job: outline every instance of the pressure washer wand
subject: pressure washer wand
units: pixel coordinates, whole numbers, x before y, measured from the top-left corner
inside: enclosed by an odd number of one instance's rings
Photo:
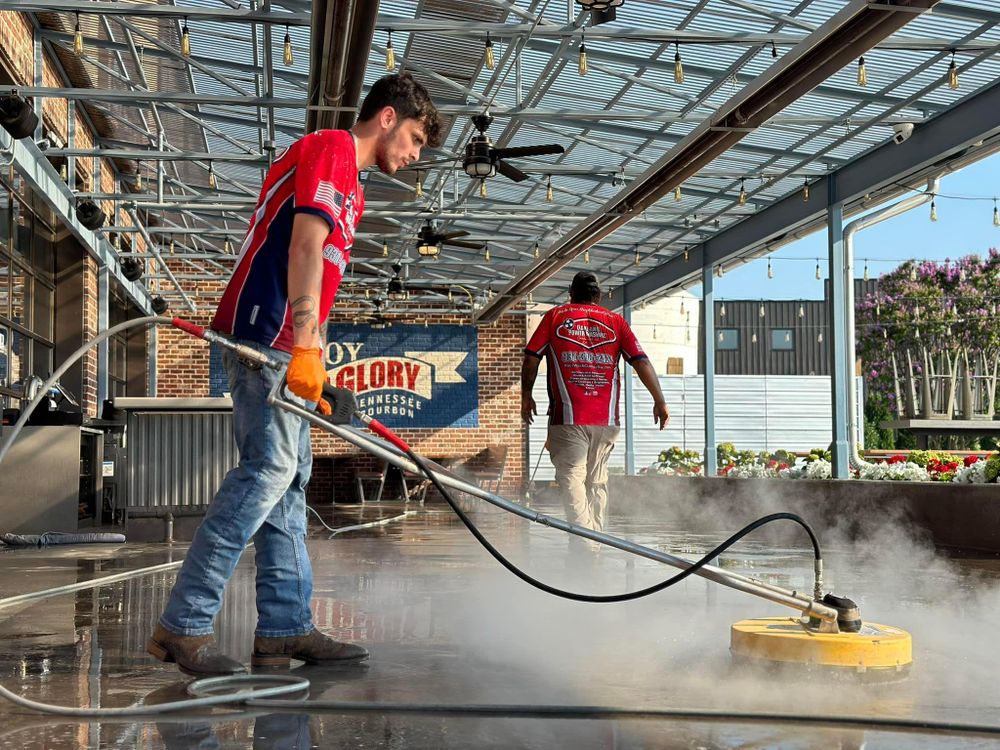
[[[173,317],[172,324],[177,329],[213,344],[218,344],[232,351],[238,356],[253,363],[268,367],[274,370],[279,370],[284,366],[282,362],[265,354],[245,345],[237,343],[227,337],[212,330],[177,317]]]

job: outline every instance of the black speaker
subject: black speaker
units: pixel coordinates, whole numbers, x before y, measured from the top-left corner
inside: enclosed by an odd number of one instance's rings
[[[88,229],[95,231],[104,225],[106,220],[106,216],[99,206],[93,201],[88,199],[84,199],[79,202],[76,208],[76,215],[81,224]]]
[[[39,123],[39,119],[27,101],[16,95],[0,97],[0,124],[14,139],[20,139],[32,137]]]
[[[138,280],[142,277],[144,269],[142,263],[138,260],[134,258],[126,258],[120,263],[123,276],[129,281],[133,282]]]
[[[169,306],[168,302],[163,297],[158,295],[159,296],[154,297],[151,303],[152,310],[157,315],[161,315],[166,312]]]

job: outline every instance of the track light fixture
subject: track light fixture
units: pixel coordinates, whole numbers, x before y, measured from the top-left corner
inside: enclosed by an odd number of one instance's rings
[[[484,52],[484,60],[486,68],[490,70],[495,70],[495,59],[492,40],[491,41],[489,32],[487,30]]]
[[[385,61],[385,69],[390,72],[395,71],[395,58],[394,49],[392,41],[392,29],[387,29],[388,39],[386,46]]]
[[[78,202],[76,209],[76,217],[84,227],[92,231],[96,231],[105,224],[107,217],[101,208],[93,201],[89,199],[84,199]]]
[[[14,93],[7,96],[0,96],[0,125],[15,139],[20,139],[32,137],[38,125],[39,120],[28,101]]]
[[[130,257],[122,260],[120,265],[122,274],[128,281],[133,282],[137,281],[143,276],[143,265],[138,259]]]

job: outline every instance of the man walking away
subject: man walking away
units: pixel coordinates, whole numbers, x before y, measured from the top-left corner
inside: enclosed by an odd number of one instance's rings
[[[521,379],[521,414],[529,425],[538,411],[531,393],[542,356],[546,358],[549,402],[548,441],[550,456],[564,499],[569,522],[599,531],[604,529],[607,505],[608,461],[620,430],[618,361],[621,356],[633,367],[654,400],[653,416],[662,431],[669,420],[669,412],[652,365],[623,317],[600,306],[601,290],[596,276],[590,272],[580,272],[574,277],[570,289],[570,303],[550,309],[543,318],[525,348]]]

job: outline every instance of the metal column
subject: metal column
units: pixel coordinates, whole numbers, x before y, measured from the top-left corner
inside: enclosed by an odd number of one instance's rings
[[[843,235],[843,205],[836,193],[836,181],[828,178],[829,194],[827,213],[829,277],[830,281],[829,312],[830,329],[829,333],[832,400],[832,478],[845,479],[849,477],[848,437],[847,356],[845,316],[846,283],[853,283],[853,279],[848,282],[843,278],[846,259]]]
[[[148,396],[153,397],[157,397],[157,388],[158,384],[157,379],[158,355],[158,330],[156,326],[151,326],[149,330],[148,341]]]
[[[624,383],[625,409],[625,473],[629,476],[635,475],[635,463],[634,430],[633,426],[634,418],[634,399],[633,386],[634,374],[630,368],[626,365],[623,379]],[[622,315],[631,327],[632,302],[626,298],[623,305]]]
[[[703,377],[704,398],[705,444],[703,460],[705,477],[715,477],[718,471],[715,424],[714,378],[715,360],[714,282],[711,264],[705,263],[702,268],[702,289],[703,293],[701,314],[703,325],[704,372]]]
[[[110,274],[108,264],[101,264],[98,268],[97,322],[98,332],[106,331],[109,327]],[[104,402],[109,396],[108,386],[109,382],[108,363],[108,355],[109,343],[106,338],[97,346],[97,413],[100,414]]]

